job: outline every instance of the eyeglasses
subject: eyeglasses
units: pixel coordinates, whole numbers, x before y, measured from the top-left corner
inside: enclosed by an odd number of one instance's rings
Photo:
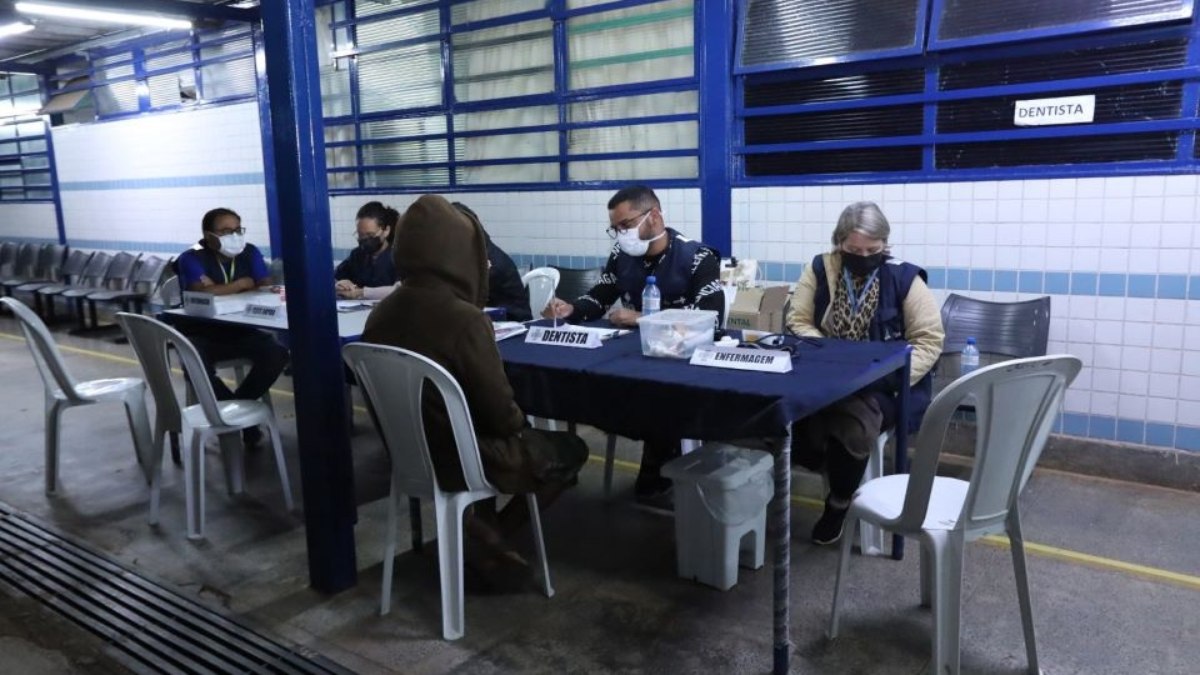
[[[647,216],[653,211],[654,206],[637,215],[627,219],[620,221],[614,225],[610,225],[606,230],[606,232],[610,238],[615,239],[619,233],[640,226]]]
[[[220,230],[216,230],[212,233],[216,236],[219,237],[231,235],[244,235],[246,232],[246,228],[243,227],[239,227],[235,229]]]
[[[870,256],[882,253],[886,250],[886,245],[882,245],[868,249],[862,248],[848,247],[844,244],[841,248],[842,252],[855,255],[866,256]]]

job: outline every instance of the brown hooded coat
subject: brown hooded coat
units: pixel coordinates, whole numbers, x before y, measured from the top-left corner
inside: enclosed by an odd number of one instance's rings
[[[394,260],[402,285],[379,304],[369,316],[362,338],[367,342],[401,347],[422,354],[440,364],[455,378],[464,392],[474,425],[485,474],[498,489],[506,493],[530,492],[540,488],[545,462],[534,459],[545,455],[526,447],[543,441],[541,434],[524,434],[524,415],[515,402],[494,338],[491,320],[481,311],[488,294],[485,239],[482,229],[440,196],[423,195],[403,215],[394,240]],[[461,467],[442,398],[430,384],[425,385],[423,416],[435,471],[443,490],[465,490]],[[385,404],[376,411],[380,416],[389,414]]]

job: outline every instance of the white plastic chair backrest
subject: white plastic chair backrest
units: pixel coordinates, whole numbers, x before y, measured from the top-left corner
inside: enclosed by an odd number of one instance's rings
[[[422,404],[426,382],[431,383],[441,395],[446,407],[463,472],[463,478],[468,490],[494,489],[484,475],[473,425],[464,394],[455,379],[440,365],[424,356],[403,348],[359,342],[343,347],[343,358],[353,372],[364,392],[385,445],[391,457],[394,483],[400,491],[411,496],[433,498],[436,481],[422,414]]]
[[[543,311],[554,295],[560,279],[560,274],[558,270],[550,267],[542,267],[527,272],[522,278],[522,283],[529,289],[530,307],[534,319],[540,317]]]
[[[166,308],[175,308],[182,305],[182,296],[180,286],[180,282],[178,276],[171,276],[163,282],[159,292],[162,303]]]
[[[121,326],[141,365],[155,402],[156,409],[161,419],[164,414],[172,419],[178,419],[181,413],[181,407],[173,386],[168,350],[168,335],[156,328],[162,323],[149,317],[120,311],[115,318]]]
[[[146,352],[147,360],[143,361],[144,370],[147,362],[155,362],[160,357],[165,361],[168,347],[173,348],[188,379],[209,424],[215,426],[223,426],[226,422],[220,417],[219,406],[208,373],[194,345],[184,336],[169,325],[150,317],[131,314],[119,313],[125,316],[124,326],[136,327],[136,331],[129,331],[130,342],[134,343],[134,333],[142,344],[151,346]],[[159,399],[157,391],[155,393],[156,405]],[[147,369],[147,377],[152,378],[151,372]],[[142,360],[142,352],[138,351],[139,360]],[[170,372],[167,364],[168,377]]]
[[[7,306],[18,319],[23,333],[29,345],[39,372],[48,392],[59,389],[66,399],[75,403],[82,403],[88,401],[76,393],[74,380],[67,369],[62,359],[61,354],[47,327],[37,314],[27,306],[13,298],[0,298],[0,302]]]
[[[1010,360],[980,369],[952,383],[933,400],[926,413],[920,430],[899,528],[906,531],[919,530],[925,518],[941,447],[954,413],[967,397],[974,396],[977,435],[973,470],[964,507],[956,525],[958,529],[975,530],[1003,523],[1027,481],[1044,447],[1065,391],[1081,370],[1081,360],[1068,354]]]

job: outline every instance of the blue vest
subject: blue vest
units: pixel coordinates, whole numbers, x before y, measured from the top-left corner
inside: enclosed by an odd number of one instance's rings
[[[888,260],[880,269],[878,275],[880,286],[878,305],[868,330],[868,339],[873,341],[905,340],[905,320],[903,310],[903,303],[917,275],[927,282],[927,273],[921,268],[910,263],[893,260]],[[932,398],[933,370],[910,388],[908,429],[909,433],[915,433]],[[817,254],[812,264],[817,283],[814,299],[814,321],[820,327],[831,301],[831,290],[829,286],[823,256]],[[894,394],[900,385],[898,375],[894,375],[876,385],[889,395]]]
[[[661,309],[684,307],[690,299],[689,292],[695,255],[703,248],[710,248],[700,242],[688,239],[671,228],[666,228],[667,235],[670,239],[670,244],[652,271],[661,294]],[[642,308],[642,294],[648,274],[645,268],[644,258],[631,256],[619,251],[617,258],[617,276],[616,285],[621,294],[622,303],[640,312]]]

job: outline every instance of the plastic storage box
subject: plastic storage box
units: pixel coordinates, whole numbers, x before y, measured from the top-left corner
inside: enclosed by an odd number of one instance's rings
[[[689,359],[697,347],[713,343],[718,313],[710,310],[693,310],[671,309],[658,312],[638,319],[642,350],[644,356]]]
[[[773,460],[769,453],[715,443],[710,443],[663,466],[662,474],[675,482],[675,520],[678,575],[726,591],[737,583],[739,563],[752,569],[759,569],[764,564],[767,506],[774,493],[772,472]]]

